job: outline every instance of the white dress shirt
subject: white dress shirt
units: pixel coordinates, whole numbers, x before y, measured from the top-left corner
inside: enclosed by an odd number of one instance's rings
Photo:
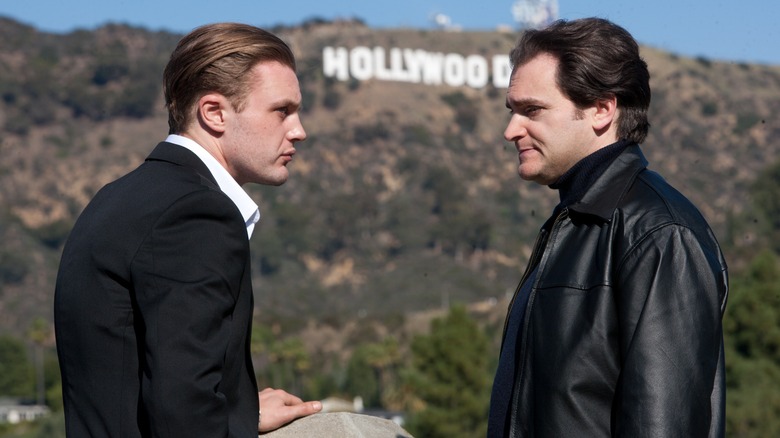
[[[221,190],[232,200],[239,210],[245,222],[248,237],[250,239],[255,225],[260,220],[260,213],[257,205],[227,171],[212,155],[196,142],[188,138],[178,135],[172,134],[167,137],[165,141],[171,143],[181,146],[193,152],[206,165],[213,176],[216,180]]]

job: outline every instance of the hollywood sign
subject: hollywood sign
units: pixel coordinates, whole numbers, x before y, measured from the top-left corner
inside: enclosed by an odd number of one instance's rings
[[[465,56],[455,53],[428,52],[420,49],[391,48],[387,51],[381,47],[372,48],[360,46],[350,49],[339,47],[324,47],[323,52],[323,72],[326,77],[333,77],[344,82],[351,78],[360,81],[375,80],[417,83],[429,85],[469,86],[475,88],[482,88],[492,81],[492,85],[497,88],[508,88],[511,66],[508,55],[494,55],[491,60],[479,55],[471,55]]]

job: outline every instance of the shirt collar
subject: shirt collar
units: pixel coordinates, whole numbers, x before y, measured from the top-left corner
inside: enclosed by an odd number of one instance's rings
[[[165,141],[186,148],[195,154],[206,165],[222,191],[230,198],[239,210],[246,225],[248,238],[251,238],[254,227],[259,220],[261,216],[257,205],[227,171],[212,155],[196,142],[186,137],[174,134],[170,134]]]

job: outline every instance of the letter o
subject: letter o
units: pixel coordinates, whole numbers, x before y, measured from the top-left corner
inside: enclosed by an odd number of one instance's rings
[[[467,57],[465,61],[466,79],[467,85],[474,88],[483,88],[487,83],[489,78],[488,65],[487,61],[483,57],[476,55],[472,55]]]
[[[363,81],[370,79],[374,76],[374,61],[373,52],[369,48],[362,46],[354,47],[350,52],[350,72],[353,78]]]
[[[465,67],[464,58],[458,54],[447,54],[444,59],[443,74],[445,83],[451,86],[462,86],[465,82]]]

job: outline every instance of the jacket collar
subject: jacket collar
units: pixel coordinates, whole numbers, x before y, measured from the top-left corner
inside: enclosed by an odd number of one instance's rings
[[[631,144],[615,159],[599,178],[598,177],[580,200],[572,204],[569,209],[574,212],[596,216],[607,222],[611,219],[618,204],[640,172],[647,168],[648,163],[638,144]]]
[[[164,161],[190,168],[194,170],[203,177],[212,182],[215,186],[219,187],[217,182],[207,167],[199,157],[192,152],[185,148],[169,142],[160,142],[145,160],[148,161]]]

